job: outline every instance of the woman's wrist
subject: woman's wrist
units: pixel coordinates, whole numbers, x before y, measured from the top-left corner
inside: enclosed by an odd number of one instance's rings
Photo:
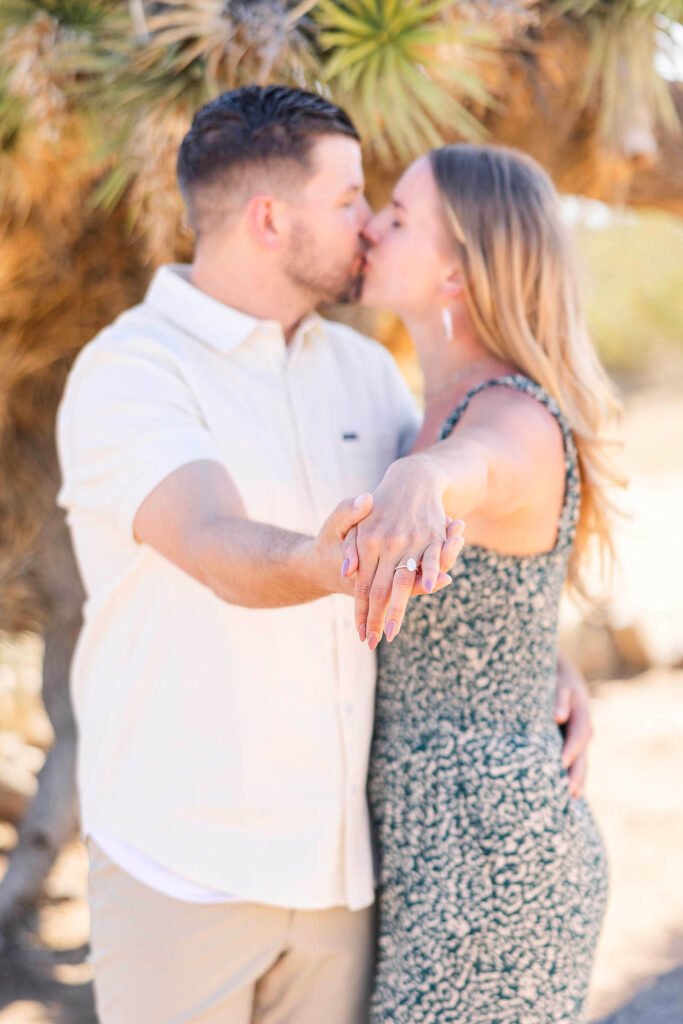
[[[427,451],[406,456],[391,465],[385,475],[385,480],[394,475],[413,477],[417,485],[433,492],[438,498],[442,499],[449,485],[448,475],[437,457]]]

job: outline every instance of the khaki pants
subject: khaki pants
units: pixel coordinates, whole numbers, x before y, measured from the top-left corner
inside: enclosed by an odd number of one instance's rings
[[[91,912],[91,962],[94,968],[96,1001],[101,1024],[365,1024],[374,960],[374,908],[353,912],[343,907],[320,911],[293,911],[254,904],[193,904],[171,899],[137,882],[108,859],[95,843],[90,841],[89,899]]]

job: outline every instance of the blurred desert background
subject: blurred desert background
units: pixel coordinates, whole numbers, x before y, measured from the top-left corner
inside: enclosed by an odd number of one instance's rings
[[[560,642],[589,682],[595,733],[590,752],[588,793],[605,838],[611,865],[611,894],[594,975],[589,1015],[592,1024],[683,1024],[683,135],[683,0],[466,0],[441,4],[388,0],[251,0],[3,0],[0,4],[0,1024],[97,1024],[87,957],[86,852],[78,836],[73,784],[75,737],[66,684],[82,599],[67,534],[53,502],[58,482],[53,436],[55,410],[69,365],[79,348],[123,309],[138,302],[156,265],[191,260],[192,242],[175,184],[175,155],[195,109],[222,90],[244,83],[278,81],[325,90],[350,109],[363,134],[368,197],[377,206],[411,157],[443,142],[481,139],[522,148],[541,162],[555,180],[581,256],[591,331],[625,402],[623,466],[630,480],[617,533],[619,567],[595,612],[566,604]],[[389,346],[417,395],[421,386],[409,340],[391,317],[351,317]]]

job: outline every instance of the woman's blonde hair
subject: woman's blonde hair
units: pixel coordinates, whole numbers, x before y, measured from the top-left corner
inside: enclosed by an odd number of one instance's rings
[[[569,564],[569,582],[585,596],[585,557],[589,538],[597,537],[604,564],[611,561],[614,552],[611,528],[614,508],[608,489],[625,483],[613,462],[614,439],[610,436],[622,410],[588,335],[571,241],[562,220],[559,199],[550,178],[535,161],[521,153],[504,148],[458,144],[431,151],[430,157],[433,173],[445,207],[456,250],[462,266],[469,312],[482,342],[496,356],[517,366],[521,372],[538,383],[555,399],[569,423],[577,446],[581,484],[581,505],[575,545]]]

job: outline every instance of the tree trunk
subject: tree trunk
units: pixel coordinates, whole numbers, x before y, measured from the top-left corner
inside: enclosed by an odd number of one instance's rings
[[[38,789],[20,825],[17,845],[10,857],[7,871],[0,885],[0,935],[5,942],[11,939],[27,914],[39,900],[45,878],[62,846],[77,831],[78,819],[75,781],[76,731],[69,690],[69,672],[73,652],[81,624],[82,591],[63,517],[56,512],[44,533],[37,563],[44,587],[52,594],[52,612],[44,633],[45,641],[42,694],[44,705],[54,731],[54,743],[38,776]]]

